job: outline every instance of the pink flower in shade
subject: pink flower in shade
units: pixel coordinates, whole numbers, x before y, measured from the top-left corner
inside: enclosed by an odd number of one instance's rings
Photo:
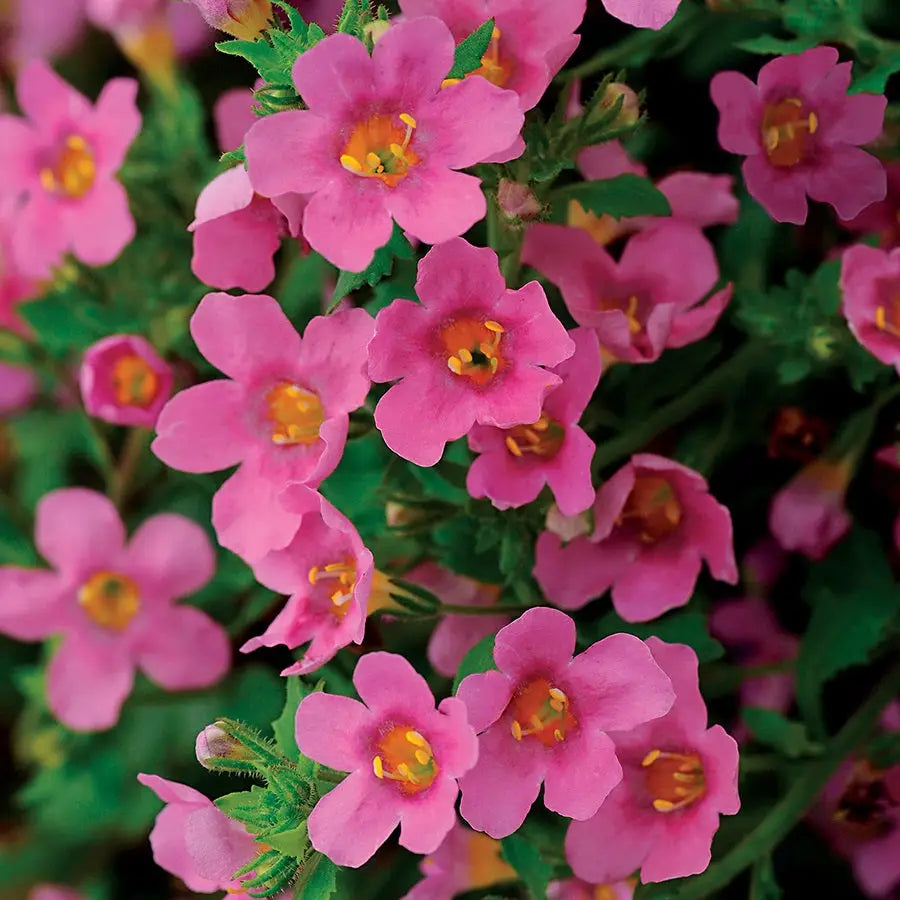
[[[54,570],[0,567],[0,631],[19,640],[32,641],[63,634],[63,638],[50,663],[47,676],[48,705],[59,720],[73,730],[101,730],[113,726],[132,687],[135,669],[140,668],[151,680],[166,690],[195,689],[216,683],[228,669],[230,652],[225,630],[197,608],[172,602],[197,591],[212,578],[216,558],[209,540],[198,524],[178,514],[159,514],[145,521],[126,544],[125,528],[113,504],[101,494],[81,488],[65,488],[46,494],[37,505],[35,545]]]
[[[604,7],[609,14],[620,20],[636,27],[656,30],[660,29],[674,17],[681,0],[602,0]]]
[[[655,362],[666,347],[681,347],[704,338],[712,330],[732,295],[731,284],[701,302],[720,279],[713,247],[698,228],[680,221],[666,221],[629,239],[618,263],[583,229],[542,223],[529,228],[521,257],[557,285],[572,316],[581,325],[596,329],[600,344],[618,358],[631,363]]]
[[[377,41],[371,58],[361,41],[343,33],[330,36],[299,57],[293,68],[294,84],[310,109],[286,111],[260,119],[246,136],[246,150],[251,180],[255,191],[270,198],[288,192],[312,194],[303,216],[303,234],[312,247],[341,269],[360,271],[370,263],[377,248],[387,243],[392,233],[392,219],[411,236],[428,243],[439,243],[466,231],[486,214],[486,202],[477,178],[453,170],[469,167],[510,146],[524,121],[516,95],[475,77],[441,89],[441,83],[453,65],[454,41],[447,27],[437,19],[425,17],[394,25]],[[478,127],[477,122],[491,122],[491,128]]]
[[[570,823],[566,839],[566,857],[577,877],[595,883],[616,882],[639,870],[642,883],[656,882],[701,873],[709,865],[711,841],[719,825],[719,816],[737,814],[740,804],[737,787],[738,753],[737,743],[718,724],[707,729],[707,711],[698,685],[698,661],[693,649],[681,644],[668,644],[652,636],[646,641],[655,659],[672,681],[676,699],[668,714],[631,730],[610,734],[624,772],[621,783],[609,796],[592,819]]]
[[[156,352],[151,344],[139,335],[113,335],[95,343],[85,351],[79,373],[80,390],[86,411],[92,416],[114,424],[152,428],[172,389],[173,377],[171,368]]]
[[[255,99],[254,91],[249,88],[233,88],[220,94],[213,107],[213,118],[218,146],[222,152],[233,151],[242,145],[246,134],[258,118],[253,111]],[[263,81],[259,80],[256,86],[261,86]]]
[[[588,819],[623,777],[608,730],[629,730],[667,712],[674,701],[670,681],[656,664],[644,643],[632,635],[616,634],[594,644],[573,658],[577,630],[571,618],[558,610],[538,606],[497,632],[493,656],[498,669],[465,677],[457,695],[466,704],[469,720],[479,734],[479,757],[474,769],[461,779],[461,815],[473,827],[499,839],[518,830],[544,784],[544,804],[548,809],[570,818]]]
[[[56,0],[51,4],[41,4],[37,6],[29,0],[11,0],[0,9],[0,59],[9,64],[9,68],[15,69],[35,58],[46,59],[54,58],[68,51],[82,34],[84,23],[84,0]]]
[[[483,614],[445,614],[432,632],[428,642],[427,653],[429,662],[438,673],[450,678],[454,677],[465,654],[482,639],[495,633],[512,619],[508,614],[499,613],[495,615]],[[482,584],[427,561],[403,575],[405,580],[428,589],[446,604],[484,608],[496,605],[500,591],[498,586]]]
[[[27,118],[0,114],[0,169],[5,173],[1,195],[20,197],[13,237],[13,251],[21,271],[35,277],[46,277],[68,250],[87,265],[104,265],[113,261],[134,236],[135,228],[124,188],[114,177],[142,123],[135,103],[137,81],[117,77],[107,83],[94,106],[41,61],[35,60],[23,69],[16,82],[17,101]]]
[[[426,682],[401,655],[377,651],[361,657],[352,679],[362,703],[347,697],[317,692],[303,699],[296,714],[296,738],[301,754],[329,767],[350,773],[338,786],[321,798],[308,818],[308,832],[312,845],[339,866],[358,867],[365,863],[400,824],[399,844],[416,854],[434,853],[456,822],[455,804],[458,793],[457,780],[474,765],[478,752],[478,741],[466,718],[466,708],[458,698],[444,698],[437,707]]]
[[[154,860],[159,867],[179,877],[192,892],[209,893],[225,890],[228,894],[241,893],[241,880],[232,878],[234,873],[255,858],[262,849],[240,823],[228,817],[205,796],[192,788],[157,776],[142,773],[137,776],[139,782],[154,792],[166,805],[158,815],[150,837]]]
[[[36,395],[37,389],[37,383],[33,372],[27,368],[0,362],[0,415],[12,412],[28,407]]]
[[[277,502],[277,495],[289,481],[317,487],[339,462],[348,431],[348,413],[363,404],[371,382],[365,373],[367,343],[372,335],[372,317],[362,309],[350,309],[310,320],[302,339],[274,299],[264,295],[209,294],[201,302],[191,320],[191,332],[199,351],[228,377],[191,387],[173,397],[160,414],[153,450],[168,466],[187,472],[209,472],[241,464],[214,496],[212,518],[220,543],[252,563],[270,551],[286,547],[297,530],[299,518]]]
[[[211,26],[226,32],[236,38],[247,40],[254,40],[265,30],[270,27],[274,17],[271,0],[192,0],[193,4]]]
[[[854,471],[853,460],[819,458],[799,471],[790,482],[775,495],[770,505],[768,521],[770,532],[784,550],[798,552],[814,560],[823,559],[831,549],[851,529],[852,519],[845,507],[845,495]]]
[[[374,419],[387,445],[397,454],[421,466],[432,466],[440,459],[446,442],[464,436],[476,423],[503,428],[539,421],[545,394],[563,380],[544,367],[554,366],[571,356],[576,346],[551,311],[543,289],[534,281],[515,291],[506,288],[494,250],[474,247],[462,239],[454,239],[431,249],[419,263],[416,293],[422,304],[399,298],[377,314],[375,334],[368,348],[370,377],[377,382],[401,379],[379,400]]]
[[[900,444],[895,444],[880,449],[875,455],[876,461],[886,464],[896,469],[900,469]],[[900,513],[894,522],[893,534],[894,544],[900,551]]]
[[[21,272],[13,255],[13,240],[16,228],[17,200],[11,197],[0,197],[0,328],[7,329],[24,336],[29,334],[29,328],[19,315],[18,307],[21,303],[38,295],[40,289],[38,283],[32,278],[26,276]]]
[[[725,150],[746,157],[741,169],[748,191],[776,221],[803,225],[807,216],[807,197],[831,204],[842,218],[849,219],[886,195],[886,176],[882,162],[858,148],[880,136],[887,101],[883,95],[847,92],[851,77],[851,62],[838,63],[838,50],[824,45],[797,54],[775,58],[760,69],[757,85],[741,73],[730,71],[718,73],[711,81],[711,96],[719,112],[718,141]]]
[[[588,883],[578,878],[571,878],[552,882],[548,885],[547,900],[633,900],[636,879],[629,879],[613,883],[599,884]]]
[[[59,885],[45,884],[34,887],[28,896],[28,900],[86,900],[85,896],[81,893],[72,889]]]
[[[401,900],[452,900],[459,893],[487,888],[506,881],[515,881],[518,877],[515,871],[501,856],[501,845],[498,841],[482,833],[470,830],[457,821],[448,833],[438,849],[422,860],[420,870],[424,877]]]
[[[885,163],[887,182],[887,194],[884,200],[876,202],[868,206],[856,217],[841,222],[842,227],[859,234],[877,233],[880,239],[880,246],[887,248],[900,246],[900,162]]]
[[[774,539],[767,535],[756,541],[746,552],[741,563],[741,573],[750,593],[756,595],[766,595],[772,590],[784,572],[788,562],[788,555]]]
[[[590,536],[575,539],[564,545],[557,535],[545,530],[538,539],[534,574],[549,601],[565,609],[577,609],[612,586],[612,602],[619,616],[630,622],[648,621],[689,601],[704,559],[714,579],[734,584],[738,577],[732,541],[730,512],[710,495],[706,481],[696,471],[654,454],[638,454],[599,488],[594,505],[594,530]]]
[[[859,342],[880,361],[895,368],[900,374],[900,248],[888,251],[862,245],[856,245],[843,252],[841,274],[842,310],[851,331]]]
[[[594,498],[590,466],[596,445],[577,424],[599,382],[601,361],[597,336],[591,329],[579,328],[569,333],[576,346],[575,354],[550,370],[562,379],[562,384],[546,395],[539,420],[533,423],[506,429],[476,424],[468,434],[469,449],[479,454],[470,466],[466,482],[468,492],[475,498],[489,497],[496,508],[501,509],[521,506],[536,499],[545,484],[549,485],[560,511],[565,515],[575,515],[589,508]]]

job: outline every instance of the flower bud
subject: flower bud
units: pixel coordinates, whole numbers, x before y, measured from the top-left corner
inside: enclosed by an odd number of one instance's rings
[[[383,35],[388,31],[391,26],[389,21],[384,19],[375,19],[363,26],[363,32],[371,46],[374,46]]]
[[[203,767],[213,771],[220,767],[219,761],[245,761],[253,758],[252,752],[236,739],[227,733],[217,724],[212,724],[205,727],[197,736],[195,748],[197,760]]]
[[[622,98],[622,102],[613,125],[620,127],[634,125],[640,117],[640,105],[638,96],[634,90],[624,83],[613,82],[607,85],[604,95],[589,119],[595,118],[606,113]]]
[[[509,221],[532,220],[540,214],[542,207],[534,193],[527,185],[503,178],[499,183],[497,197],[498,206],[503,216]]]
[[[591,509],[573,516],[566,516],[562,514],[555,503],[548,510],[545,523],[546,529],[559,537],[562,541],[567,542],[579,537],[588,536],[593,529]]]
[[[239,39],[254,40],[271,25],[273,14],[270,0],[191,0],[209,24]]]

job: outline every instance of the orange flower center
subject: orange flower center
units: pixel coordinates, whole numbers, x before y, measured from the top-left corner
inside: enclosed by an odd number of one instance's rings
[[[384,115],[375,115],[355,127],[340,157],[341,165],[347,170],[359,176],[379,179],[392,189],[407,175],[409,167],[419,163],[419,157],[410,146],[417,121],[409,114],[403,112],[395,118]]]
[[[96,168],[93,153],[84,139],[78,135],[70,135],[65,140],[63,147],[58,156],[55,166],[48,166],[41,169],[40,178],[42,186],[48,193],[61,194],[74,199],[83,197],[93,186],[96,174]]]
[[[900,290],[891,296],[886,305],[878,306],[875,310],[875,314],[874,321],[877,328],[895,337],[900,338]]]
[[[426,738],[410,726],[392,726],[376,744],[378,752],[373,759],[373,771],[377,778],[390,780],[396,782],[404,794],[416,794],[430,787],[437,776],[439,769],[431,747]]]
[[[634,521],[638,527],[640,539],[645,543],[654,543],[666,537],[677,529],[681,521],[683,513],[682,507],[670,483],[663,477],[647,475],[642,475],[637,477],[617,522]]]
[[[763,116],[762,129],[763,141],[769,161],[776,167],[791,167],[804,161],[808,151],[808,138],[818,130],[818,120],[814,111],[805,112],[803,102],[798,98],[791,97],[766,106]]]
[[[567,224],[573,227],[580,228],[588,233],[598,245],[604,246],[612,242],[622,233],[622,229],[617,220],[607,214],[603,214],[599,216],[592,212],[585,210],[577,200],[571,199],[567,207]]]
[[[133,580],[122,574],[103,570],[96,573],[79,589],[77,597],[79,603],[90,619],[100,626],[115,631],[123,631],[129,624],[140,608],[140,593],[137,585]]]
[[[332,605],[332,613],[336,619],[342,620],[349,612],[357,577],[356,564],[352,559],[347,561],[330,563],[322,567],[314,566],[309,570],[308,577],[309,583],[314,586],[322,582],[328,583],[329,588],[333,587],[328,596]]]
[[[566,735],[577,726],[577,721],[570,711],[568,697],[563,691],[555,687],[546,678],[536,678],[519,689],[510,702],[513,714],[511,733],[517,742],[526,737],[534,738],[547,747],[552,747],[565,740]]]
[[[833,817],[851,837],[861,840],[872,840],[884,835],[891,827],[891,812],[900,802],[900,798],[893,797],[889,791],[885,782],[883,770],[876,767],[867,760],[861,760],[854,765],[850,778],[837,804]]]
[[[468,838],[468,881],[464,889],[473,890],[488,887],[502,881],[515,880],[517,876],[515,871],[501,856],[501,845],[499,841],[479,832],[473,832]]]
[[[272,425],[271,434],[271,441],[278,445],[311,444],[318,440],[320,428],[325,418],[323,406],[317,395],[288,382],[281,382],[266,393],[265,398],[268,408],[268,419]]]
[[[447,353],[447,366],[455,375],[468,378],[476,385],[480,387],[488,383],[504,364],[500,352],[500,343],[504,330],[503,326],[492,320],[481,321],[471,318],[462,318],[453,321],[441,330],[440,338]]]
[[[510,81],[514,68],[514,64],[510,59],[502,54],[500,45],[501,33],[500,29],[494,27],[489,45],[481,61],[481,66],[467,75],[479,75],[498,87],[503,87]]]
[[[229,9],[226,15],[217,23],[217,27],[239,39],[248,40],[256,40],[262,32],[270,28],[273,18],[271,0],[249,0],[238,14]]]
[[[565,427],[543,413],[537,421],[529,425],[520,425],[506,430],[505,443],[510,453],[517,458],[521,458],[527,454],[531,454],[547,459],[552,459],[559,451],[565,439]]]
[[[668,813],[688,806],[703,796],[706,791],[705,777],[701,760],[696,753],[670,753],[655,749],[647,754],[642,761],[645,772],[645,785],[651,797],[654,809],[659,812]]]
[[[126,354],[116,360],[112,369],[111,380],[117,403],[124,406],[149,407],[157,396],[158,388],[158,376],[145,359],[136,354]]]

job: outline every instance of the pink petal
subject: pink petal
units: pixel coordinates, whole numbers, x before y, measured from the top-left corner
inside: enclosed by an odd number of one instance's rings
[[[439,777],[430,789],[420,795],[416,802],[404,804],[400,817],[401,831],[398,842],[402,846],[414,853],[427,854],[435,852],[457,821],[455,802],[460,790],[454,779]]]
[[[688,810],[688,815],[676,822],[664,821],[668,839],[661,837],[652,844],[641,867],[641,880],[645,883],[652,883],[701,873],[708,868],[711,858],[711,847],[712,839],[719,826],[719,815],[708,804],[700,802],[695,809]]]
[[[671,20],[677,10],[681,0],[603,0],[603,5],[610,14],[620,20],[637,27],[658,30]]]
[[[463,679],[457,691],[457,697],[466,705],[468,720],[476,732],[480,733],[496,722],[506,709],[516,686],[515,682],[499,671],[491,670],[485,672],[472,674]]]
[[[54,131],[58,126],[69,126],[91,115],[91,105],[87,99],[53,71],[46,61],[35,59],[28,63],[21,71],[16,81],[16,96],[20,107],[27,118],[40,125],[42,130]]]
[[[668,198],[672,211],[672,217],[695,225],[701,229],[721,224],[731,224],[737,221],[739,213],[739,203],[733,192],[734,179],[727,175],[711,175],[699,172],[675,172],[658,182],[657,187]]]
[[[646,643],[658,665],[662,668],[671,681],[676,698],[676,702],[665,718],[665,727],[685,734],[704,733],[707,723],[707,709],[699,687],[698,669],[699,661],[695,651],[687,645],[668,643],[652,635]]]
[[[730,284],[711,296],[707,301],[681,313],[676,313],[671,324],[666,345],[673,348],[682,347],[704,338],[712,331],[733,295],[734,286]]]
[[[576,631],[574,621],[562,611],[548,607],[537,607],[529,610],[498,632],[494,647],[494,658],[498,668],[516,683],[539,672],[545,675],[553,674],[569,665],[575,648]]]
[[[828,141],[843,142],[856,145],[867,144],[877,139],[882,131],[887,99],[884,95],[861,93],[843,96],[841,105],[840,118],[828,123]]]
[[[128,195],[120,183],[111,178],[96,182],[80,204],[71,208],[65,216],[73,253],[79,260],[93,266],[103,266],[113,261],[134,237],[136,226],[129,207]]]
[[[295,86],[310,110],[331,119],[343,119],[370,101],[374,89],[373,80],[377,75],[377,66],[371,58],[362,42],[348,34],[336,34],[328,37],[300,55],[295,62],[292,73]]]
[[[761,102],[757,86],[744,75],[733,71],[724,71],[716,74],[710,84],[711,97],[719,112],[718,139],[723,149],[736,154],[752,156],[762,151],[760,131],[762,116]]]
[[[156,775],[138,773],[137,778],[138,782],[147,787],[156,794],[158,798],[167,804],[181,804],[204,805],[210,802],[207,797],[190,786],[169,780]]]
[[[529,362],[546,366],[557,366],[572,356],[576,347],[575,343],[559,320],[552,311],[543,288],[537,281],[530,281],[517,290],[508,290],[502,293],[494,308],[494,314],[507,327],[509,345],[518,357]],[[521,422],[530,422],[535,420],[522,418]]]
[[[71,603],[71,597],[57,574],[49,570],[20,568],[15,566],[1,566],[0,571],[0,632],[21,641],[40,640],[63,630],[66,623],[66,609]]]
[[[642,176],[646,175],[646,167],[640,163],[633,160],[619,141],[612,140],[604,143],[588,147],[581,151],[577,158],[578,167],[586,179],[593,180],[600,180],[612,178],[622,174],[630,173]]]
[[[742,172],[748,192],[766,211],[775,221],[801,225],[805,223],[808,211],[806,196],[806,183],[802,174],[795,174],[789,169],[786,175],[771,165],[763,154],[747,158],[742,165]]]
[[[190,812],[184,823],[184,842],[197,876],[210,881],[219,889],[225,888],[229,895],[236,892],[240,885],[233,877],[234,873],[255,858],[262,849],[240,823],[228,817],[213,804],[209,803]]]
[[[131,78],[113,78],[104,85],[89,118],[89,126],[96,136],[95,140],[98,168],[107,173],[113,173],[121,167],[130,146],[140,131],[142,120],[137,105],[138,82]]]
[[[399,703],[404,709],[416,710],[419,715],[436,707],[434,697],[425,680],[404,657],[392,653],[376,652],[364,655],[357,665],[353,675],[353,682],[362,701],[375,713],[397,708]]]
[[[616,756],[615,745],[609,735],[582,728],[574,734],[567,736],[563,746],[557,750],[553,763],[547,767],[544,784],[544,803],[547,808],[559,814],[575,820],[590,819],[610,793],[622,781],[622,768]]]
[[[387,307],[379,311],[376,317],[375,333],[368,346],[368,371],[371,378],[379,382],[389,381],[417,373],[420,369],[422,357],[421,346],[428,338],[433,328],[433,318],[422,303],[397,298]],[[459,270],[455,265],[452,269],[435,272],[435,286],[439,285],[440,281]],[[429,307],[434,307],[430,295],[432,287],[426,287],[425,300]],[[432,256],[430,251],[419,263],[419,271],[422,272],[422,265]],[[422,294],[421,274],[416,293]]]
[[[430,311],[438,311],[447,315],[479,305],[491,304],[500,298],[507,286],[500,272],[497,254],[491,248],[474,246],[461,238],[455,237],[435,247],[427,253],[419,263],[416,284],[416,294]],[[378,316],[386,320],[390,317],[386,310]],[[390,329],[390,322],[385,321],[385,328]],[[396,316],[404,314],[398,309]]]
[[[668,547],[662,545],[643,552],[634,562],[619,575],[612,589],[612,601],[617,613],[628,622],[639,622],[651,620],[669,610],[685,604],[689,601],[701,569],[700,555],[695,548],[678,546]]]
[[[843,145],[822,149],[822,158],[810,173],[807,190],[811,198],[831,204],[842,219],[850,219],[874,202],[885,199],[887,189],[887,178],[883,163],[875,157],[856,147]]]
[[[378,720],[366,706],[352,698],[319,692],[315,692],[304,698],[298,708],[295,721],[295,732],[297,745],[303,755],[321,764],[340,771],[351,771],[371,764],[371,759],[367,757],[367,737],[377,729]]]
[[[696,493],[690,500],[690,523],[691,539],[706,561],[712,575],[715,579],[733,584],[737,583],[738,573],[734,552],[732,522],[729,510],[717,501],[709,493]]]
[[[560,512],[566,516],[572,516],[589,509],[594,499],[595,493],[591,478],[591,463],[596,447],[594,443],[581,428],[573,425],[567,428],[564,444],[556,457],[547,468],[546,477]]]
[[[598,339],[595,331],[589,328],[579,327],[569,331],[568,334],[575,347],[575,352],[554,367],[553,371],[563,379],[563,383],[549,394],[545,401],[545,411],[564,424],[577,423],[591,399],[599,381],[602,367],[602,361]]]
[[[12,194],[12,185],[27,185],[34,177],[35,158],[38,151],[38,137],[29,124],[19,117],[8,114],[0,115],[0,171],[4,171],[4,183],[0,191],[3,195]]]
[[[422,101],[438,92],[442,81],[453,66],[455,43],[449,29],[440,19],[429,16],[404,20],[392,25],[376,44],[372,54],[376,95],[390,98],[404,110],[413,111]],[[472,160],[468,165],[481,160]],[[322,77],[318,71],[316,77]]]
[[[814,85],[826,77],[831,69],[838,63],[839,53],[834,47],[822,45],[797,54],[790,54],[778,57],[769,62],[760,69],[757,81],[761,96],[768,101],[771,94],[780,94],[779,100],[787,95],[786,89],[793,89],[799,92],[801,88]]]

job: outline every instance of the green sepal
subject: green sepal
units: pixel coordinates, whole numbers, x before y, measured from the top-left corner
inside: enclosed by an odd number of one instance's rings
[[[451,79],[462,79],[469,73],[474,71],[482,66],[482,58],[485,54],[491,42],[495,22],[493,18],[487,20],[456,46],[454,54],[454,64],[446,78]]]

